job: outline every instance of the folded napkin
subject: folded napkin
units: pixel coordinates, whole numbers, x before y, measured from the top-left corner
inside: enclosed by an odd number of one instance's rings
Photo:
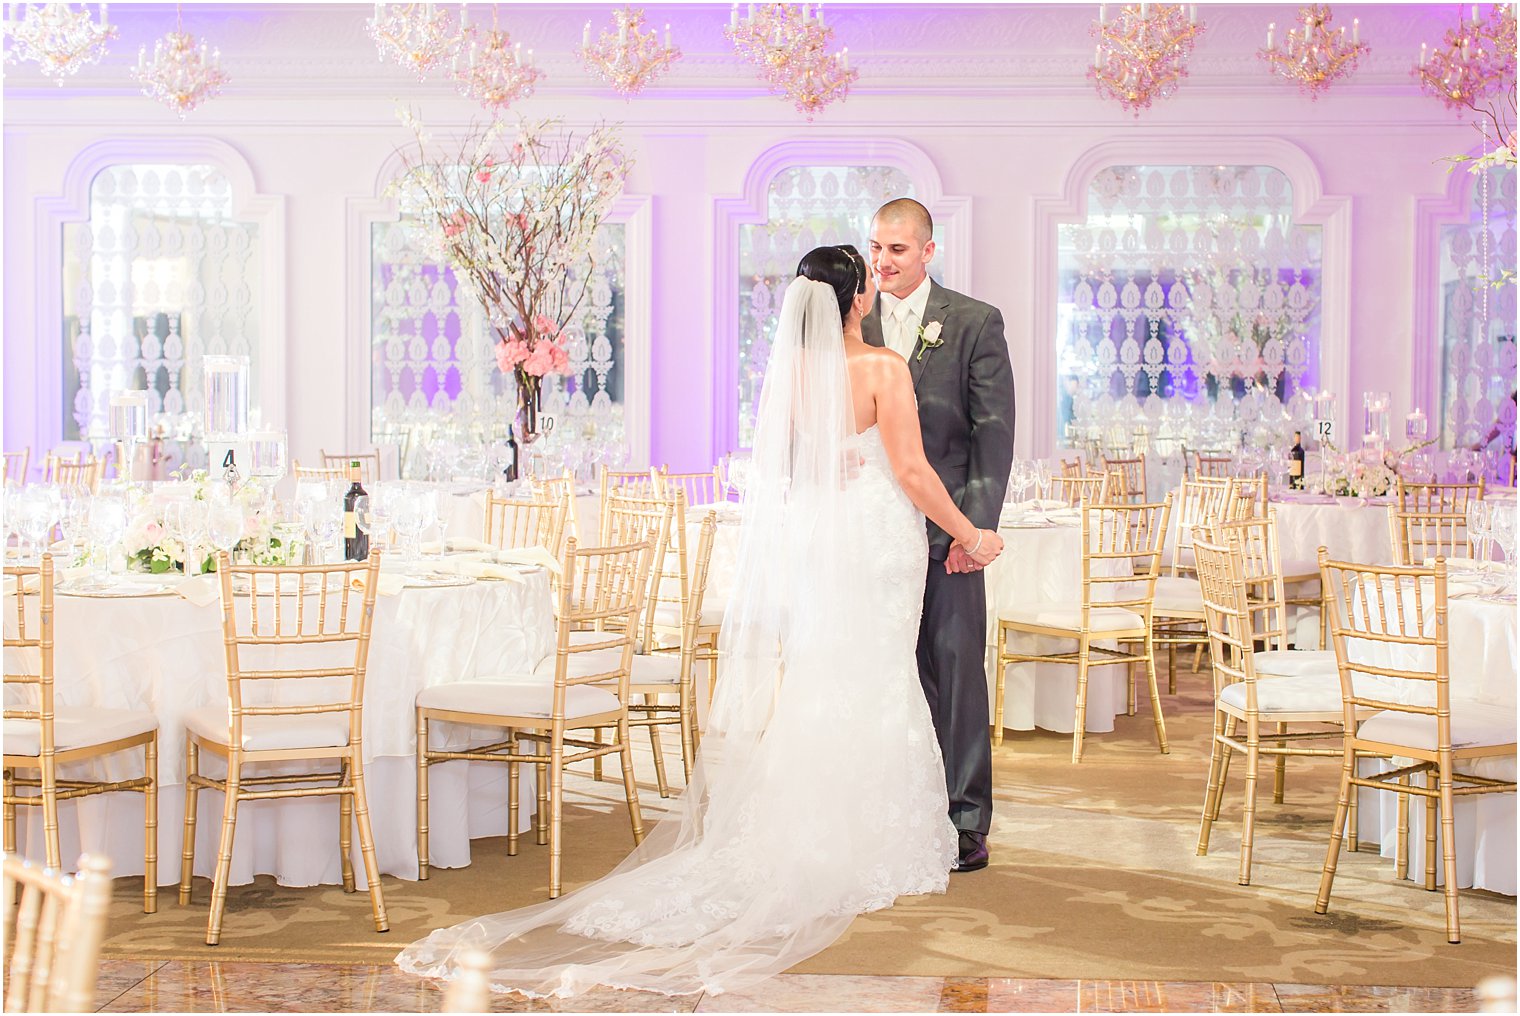
[[[494,561],[503,564],[514,564],[540,566],[545,568],[555,575],[562,575],[562,566],[556,557],[543,547],[528,547],[498,550],[494,552]]]
[[[453,557],[434,563],[434,567],[437,571],[478,579],[490,579],[503,580],[521,583],[525,581],[517,568],[474,557]]]
[[[1464,573],[1502,578],[1507,570],[1504,562],[1485,561],[1462,558],[1448,558],[1446,562],[1448,574],[1453,575]],[[1432,567],[1435,562],[1435,558],[1426,558],[1423,562],[1423,567]]]
[[[184,578],[175,587],[175,593],[195,606],[202,607],[207,606],[218,601],[220,596],[220,583],[217,576],[212,574]]]
[[[377,587],[377,596],[395,596],[402,592],[406,587],[405,577],[400,574],[382,572],[379,576]],[[368,574],[367,572],[361,572],[356,574],[352,581],[354,589],[363,590]]]

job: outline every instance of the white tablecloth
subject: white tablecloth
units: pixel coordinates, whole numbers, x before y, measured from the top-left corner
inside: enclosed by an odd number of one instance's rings
[[[1308,495],[1273,495],[1270,505],[1277,513],[1280,554],[1286,574],[1301,574],[1316,571],[1318,547],[1326,546],[1331,559],[1366,564],[1392,564],[1394,560],[1388,520],[1388,504],[1385,500],[1367,501],[1355,498],[1320,499]]]
[[[366,684],[364,740],[368,797],[381,872],[403,878],[416,878],[414,699],[423,687],[526,670],[553,651],[553,623],[547,571],[534,568],[521,584],[501,580],[440,588],[410,588],[378,599]],[[177,883],[183,819],[184,715],[195,708],[226,704],[227,692],[219,605],[195,606],[177,596],[99,598],[59,595],[56,610],[57,703],[151,710],[159,717],[159,883]],[[231,881],[242,885],[263,872],[290,886],[340,883],[337,807],[331,799],[247,802],[240,807]],[[431,781],[430,847],[435,866],[452,867],[469,864],[469,838],[506,833],[506,766],[454,762],[434,768]],[[60,810],[63,857],[73,858],[83,851],[107,853],[117,876],[142,873],[142,798],[135,794],[110,794],[65,804]],[[221,797],[202,790],[195,873],[210,877],[216,857]],[[42,830],[34,809],[19,809],[19,847],[28,857],[43,858]],[[449,727],[447,743],[434,731],[435,745],[462,746],[472,732]],[[140,752],[111,765],[113,773],[140,772]],[[219,763],[202,755],[206,772],[220,774]],[[358,838],[354,837],[354,865],[362,872]]]
[[[996,682],[997,621],[999,606],[1015,604],[1078,604],[1081,593],[1081,528],[1072,517],[1059,525],[1001,526],[999,532],[1005,541],[1004,553],[986,569],[988,621],[987,669],[990,717],[994,706]],[[1025,730],[1037,728],[1069,734],[1074,730],[1077,670],[1073,665],[1024,663],[1009,665],[1006,678],[1004,729]],[[1128,670],[1123,664],[1093,667],[1089,672],[1085,731],[1092,733],[1113,731],[1115,716],[1127,710],[1126,677]],[[1072,650],[1075,641],[1010,634],[1010,649],[1039,653]],[[1094,644],[1113,648],[1114,643],[1106,641]]]

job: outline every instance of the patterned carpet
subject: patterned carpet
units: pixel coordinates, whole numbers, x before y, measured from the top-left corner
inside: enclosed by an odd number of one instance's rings
[[[1115,733],[1090,737],[1083,764],[1069,763],[1070,738],[1047,733],[1010,733],[995,758],[997,792],[990,868],[954,877],[947,895],[907,899],[890,910],[859,918],[839,943],[795,969],[801,973],[1448,986],[1470,987],[1491,973],[1515,974],[1516,900],[1481,892],[1462,893],[1462,945],[1445,943],[1442,896],[1393,879],[1393,864],[1369,850],[1342,858],[1329,915],[1311,912],[1333,803],[1336,763],[1311,759],[1289,767],[1286,804],[1271,804],[1270,787],[1259,805],[1253,886],[1237,886],[1241,781],[1237,765],[1208,858],[1194,853],[1207,764],[1208,707],[1201,678],[1184,677],[1182,693],[1164,698],[1172,752],[1157,754],[1149,715],[1119,719]],[[140,881],[119,880],[105,949],[108,956],[153,959],[382,962],[431,928],[545,899],[548,851],[527,844],[517,858],[504,857],[504,840],[476,840],[471,867],[434,873],[429,882],[384,881],[392,932],[375,935],[365,894],[346,896],[337,887],[282,888],[266,877],[230,892],[222,945],[210,950],[203,942],[210,883],[198,879],[195,904],[182,908],[166,890],[156,916],[140,914]],[[565,882],[570,888],[604,874],[630,846],[619,785],[572,777],[566,812]],[[643,795],[651,816],[662,803],[650,786]]]

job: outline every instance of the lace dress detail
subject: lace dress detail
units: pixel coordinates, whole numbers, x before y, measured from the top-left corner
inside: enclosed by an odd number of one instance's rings
[[[857,914],[889,907],[900,896],[944,891],[957,853],[957,834],[949,819],[942,761],[914,658],[928,558],[925,522],[895,480],[879,433],[874,427],[852,440],[860,463],[845,488],[853,520],[842,559],[856,564],[867,601],[837,604],[841,626],[849,625],[849,662],[782,674],[770,720],[741,772],[713,757],[706,739],[697,765],[707,779],[701,801],[682,799],[641,848],[613,873],[559,901],[435,932],[397,957],[402,968],[426,976],[449,976],[460,948],[492,950],[492,986],[533,995],[569,995],[599,984],[677,994],[736,990],[786,969],[835,941]]]

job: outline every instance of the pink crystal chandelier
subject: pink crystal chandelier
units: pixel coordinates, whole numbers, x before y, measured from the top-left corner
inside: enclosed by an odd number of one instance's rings
[[[420,81],[453,52],[460,41],[446,9],[440,9],[433,3],[377,3],[372,16],[366,23],[366,32],[375,43],[382,62],[388,58],[416,74]],[[461,26],[465,18],[461,7]]]
[[[1107,5],[1100,5],[1099,19],[1089,29],[1097,39],[1095,59],[1087,74],[1103,98],[1116,100],[1136,117],[1155,100],[1170,97],[1187,73],[1186,63],[1204,26],[1197,21],[1196,6],[1140,3],[1122,6],[1117,17],[1109,20]]]
[[[1314,4],[1300,8],[1298,14],[1299,24],[1289,29],[1282,48],[1277,47],[1275,23],[1269,24],[1266,47],[1258,51],[1258,57],[1267,63],[1273,73],[1297,84],[1314,101],[1336,81],[1351,74],[1370,48],[1359,40],[1359,19],[1353,19],[1351,36],[1348,42],[1345,25],[1334,31],[1330,26],[1334,16],[1327,5]]]
[[[4,24],[4,33],[13,43],[5,55],[6,62],[36,61],[43,74],[57,79],[57,85],[62,86],[65,77],[76,73],[82,67],[100,60],[105,53],[106,43],[117,35],[117,28],[109,24],[107,4],[99,4],[100,22],[93,21],[87,5],[82,4],[76,12],[69,3],[13,4]]]
[[[138,64],[130,73],[141,84],[144,95],[163,103],[184,119],[187,113],[218,94],[229,78],[221,68],[220,51],[183,30],[180,14],[176,9],[176,29],[155,42],[152,58],[148,59],[147,46],[140,47]]]
[[[1494,4],[1485,16],[1480,16],[1480,6],[1472,5],[1470,18],[1460,20],[1458,26],[1445,32],[1444,47],[1433,50],[1423,43],[1418,63],[1412,72],[1422,90],[1440,99],[1451,109],[1459,111],[1476,109],[1479,103],[1506,91],[1513,93],[1516,82],[1516,13],[1510,4]]]
[[[591,22],[586,23],[582,45],[576,53],[584,64],[626,98],[639,93],[647,85],[662,74],[681,57],[681,51],[671,44],[670,26],[666,24],[663,45],[653,29],[644,31],[644,10],[627,7],[613,13],[614,27],[602,31],[593,44]]]
[[[723,31],[741,58],[755,65],[767,87],[789,99],[809,121],[831,102],[846,98],[850,87],[858,78],[858,72],[849,67],[848,47],[830,53],[834,29],[825,23],[822,4],[751,3],[741,19],[738,2],[732,5],[730,25]]]
[[[506,30],[497,28],[493,6],[492,28],[484,33],[472,27],[465,27],[454,55],[454,65],[451,75],[460,94],[477,101],[494,117],[498,117],[513,104],[531,95],[544,73],[535,64],[532,48],[524,51],[521,43],[514,43]]]

